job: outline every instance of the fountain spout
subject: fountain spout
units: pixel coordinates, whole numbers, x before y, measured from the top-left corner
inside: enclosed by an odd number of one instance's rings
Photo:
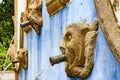
[[[21,62],[17,60],[12,60],[13,65],[15,63]]]
[[[62,62],[67,61],[67,59],[66,55],[56,55],[58,56],[50,57],[49,60],[52,66],[55,64],[61,63]]]
[[[25,21],[25,22],[20,23],[21,28],[23,28],[31,24],[30,23],[29,21]]]

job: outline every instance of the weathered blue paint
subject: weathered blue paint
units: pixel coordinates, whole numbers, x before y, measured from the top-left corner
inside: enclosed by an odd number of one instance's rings
[[[43,14],[43,26],[39,35],[36,34],[34,30],[27,34],[25,33],[24,39],[25,37],[25,42],[24,46],[28,48],[29,52],[28,57],[29,62],[28,63],[28,68],[26,71],[22,69],[19,75],[19,80],[35,80],[35,76],[48,65],[50,64],[49,62],[49,58],[50,56],[54,56],[62,53],[60,51],[59,49],[59,46],[63,30],[64,30],[66,25],[70,23],[77,22],[81,22],[83,18],[87,23],[91,23],[95,18],[96,20],[96,14],[94,6],[94,1],[92,0],[72,0],[72,3],[67,6],[62,10],[58,12],[58,13],[51,17],[48,16],[47,10],[45,4],[45,0],[43,2],[42,16]],[[107,44],[103,34],[99,26],[97,41],[95,42],[97,43],[96,46],[94,58],[94,65],[93,70],[91,74],[87,79],[88,80],[119,80],[120,78],[120,66],[117,62]],[[64,63],[60,63],[62,64],[58,64],[52,67],[50,66],[47,71],[43,73],[40,78],[42,78],[39,80],[80,80],[82,79],[72,78],[68,78],[65,73],[64,68]]]

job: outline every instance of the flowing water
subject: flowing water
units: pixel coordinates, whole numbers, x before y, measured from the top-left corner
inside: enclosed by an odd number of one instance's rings
[[[13,64],[11,63],[7,65],[2,72],[0,76],[0,80],[2,80],[2,77],[5,72],[5,71]]]
[[[9,54],[10,48],[14,41],[14,35],[10,43],[10,45],[7,52],[5,61],[4,66],[6,65],[8,57],[9,57]]]
[[[40,80],[40,79],[44,72],[48,70],[50,68],[51,64],[47,65],[44,69],[39,72],[35,78],[35,80]]]
[[[6,65],[9,55],[9,53],[11,45],[14,41],[14,35],[10,43],[10,45],[7,52],[5,60],[5,63],[2,65],[5,66]],[[0,80],[2,80],[2,76],[5,72],[12,64],[12,62],[5,67],[3,67],[4,70],[2,72],[0,76]]]

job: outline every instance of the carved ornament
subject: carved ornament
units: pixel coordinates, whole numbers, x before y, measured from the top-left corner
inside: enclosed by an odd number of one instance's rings
[[[103,34],[104,34],[108,44],[111,50],[118,62],[120,65],[120,26],[118,25],[118,21],[115,15],[114,11],[118,8],[115,7],[118,6],[117,1],[118,0],[112,0],[116,2],[112,5],[110,1],[111,0],[94,0],[96,10],[99,22],[100,22],[101,30],[102,28]]]
[[[94,55],[94,50],[96,41],[97,33],[97,25],[98,23],[96,19],[91,25],[89,25],[86,23],[74,23],[66,26],[66,28],[64,32],[63,33],[62,39],[61,41],[60,48],[64,56],[65,54],[67,58],[67,60],[65,62],[65,71],[68,77],[72,77],[87,78],[90,74],[92,70],[94,63],[94,59],[93,61]],[[62,59],[61,61],[63,61]]]
[[[22,19],[26,19],[27,18],[27,20],[24,23],[21,23],[21,26],[22,28],[28,27],[28,25],[31,25],[31,27],[33,28],[38,35],[40,33],[40,27],[42,26],[42,23],[43,23],[43,19],[42,19],[42,0],[28,0],[28,5],[26,11],[22,13],[22,16],[23,18]],[[24,16],[23,15],[24,15]],[[25,18],[24,18],[25,17]]]
[[[11,45],[9,55],[12,61],[13,65],[13,70],[17,72],[18,72],[22,69],[21,68],[27,69],[28,65],[28,50],[23,48],[18,51],[17,52],[17,54],[12,52],[16,52],[16,50],[14,50],[15,48],[14,49],[15,45],[13,45],[15,44]]]
[[[66,6],[70,1],[71,0],[46,0],[47,12],[48,10],[49,16],[51,16],[55,14],[60,10]]]

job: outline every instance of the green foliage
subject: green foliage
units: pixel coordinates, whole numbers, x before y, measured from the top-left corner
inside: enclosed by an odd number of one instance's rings
[[[6,64],[5,61],[2,65],[1,63],[2,67],[2,69],[6,69],[4,68],[9,65],[11,62],[10,57],[7,57]],[[12,64],[10,67],[9,66],[7,70],[12,70]]]
[[[14,27],[12,19],[12,17],[14,14],[14,0],[3,0],[2,4],[1,2],[0,5],[0,57],[1,55],[5,54],[6,56],[7,50],[8,48],[10,43],[13,36],[14,31]],[[9,58],[6,63],[8,63],[5,65],[4,66],[5,59],[2,58],[1,60],[1,56],[0,58],[0,70],[5,66],[10,63],[11,62]]]
[[[6,54],[0,54],[0,70],[6,69],[5,68],[6,66],[11,63],[10,57],[7,57],[7,60],[6,58]],[[10,67],[9,66],[7,70],[11,70],[12,68],[12,64]],[[6,62],[4,61],[6,60]]]
[[[12,19],[12,17],[14,14],[14,5],[13,0],[3,0],[3,3],[0,4],[0,41],[3,45],[4,43],[4,45],[7,49],[9,46],[9,44],[13,35],[14,31],[14,27]]]
[[[4,54],[7,53],[7,48],[3,46],[5,46],[5,41],[2,45],[2,43],[0,43],[0,54]]]

